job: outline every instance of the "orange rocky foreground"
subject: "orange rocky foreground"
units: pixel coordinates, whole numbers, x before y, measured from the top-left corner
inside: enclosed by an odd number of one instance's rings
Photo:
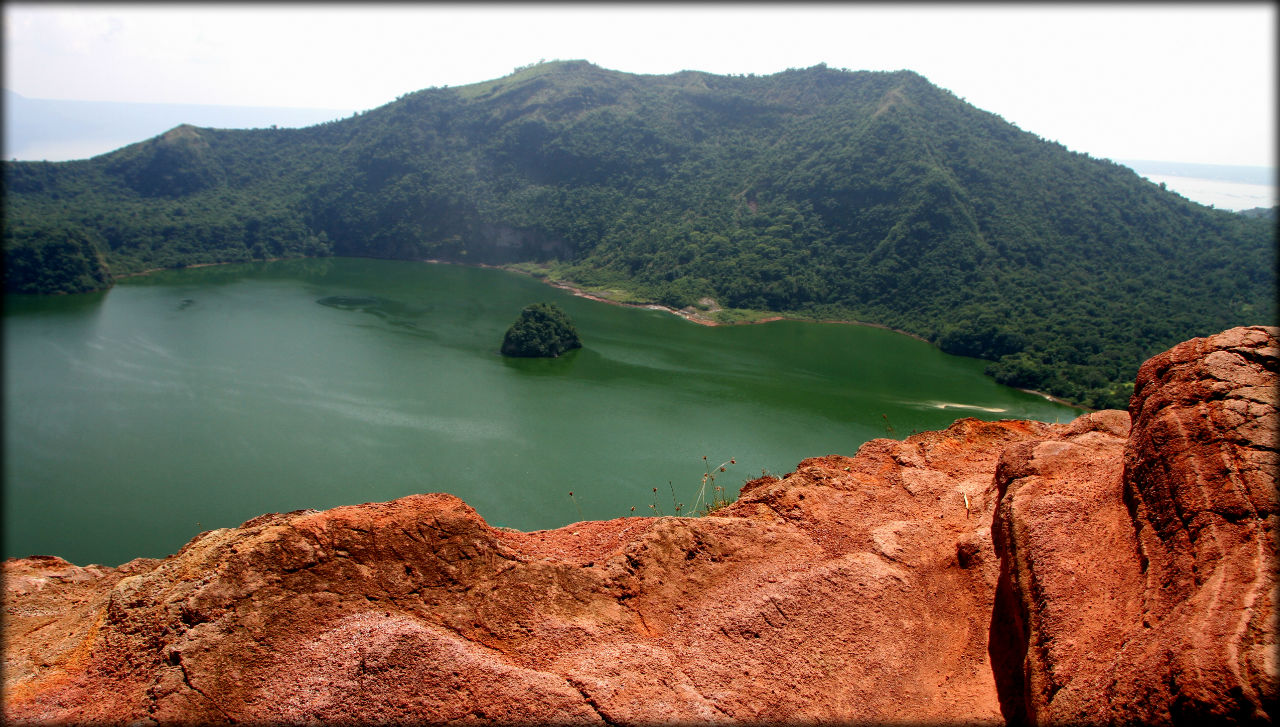
[[[1129,410],[1090,413],[1067,425],[962,419],[944,431],[869,442],[854,456],[807,459],[787,478],[748,482],[737,504],[704,518],[629,518],[524,534],[490,527],[466,504],[446,494],[256,518],[238,528],[204,532],[172,557],[105,568],[40,557],[5,562],[4,717],[8,722],[521,722],[554,723],[757,722],[1062,723],[1215,721],[1269,723],[1276,719],[1277,329],[1255,326],[1183,343],[1142,366]]]

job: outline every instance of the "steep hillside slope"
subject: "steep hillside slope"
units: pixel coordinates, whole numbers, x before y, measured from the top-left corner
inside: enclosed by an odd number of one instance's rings
[[[210,723],[433,723],[650,724],[658,722],[855,723],[1272,723],[1280,688],[1276,667],[1277,385],[1280,328],[1240,328],[1180,345],[1144,364],[1129,411],[1087,413],[1070,424],[962,419],[946,430],[866,443],[854,457],[832,455],[803,461],[790,475],[747,483],[738,502],[704,518],[627,518],[527,533],[491,528],[466,504],[448,495],[416,495],[391,502],[260,516],[236,528],[204,532],[169,559],[133,561],[118,568],[79,567],[49,556],[4,563],[4,715],[7,721]]]
[[[1048,391],[1092,406],[1120,405],[1129,394],[1128,376],[1142,360],[1186,337],[1275,319],[1275,226],[1191,203],[1118,165],[1068,151],[962,101],[911,72],[846,72],[821,66],[760,77],[728,77],[692,72],[646,77],[605,70],[583,61],[535,65],[498,80],[464,87],[425,89],[357,117],[305,129],[236,131],[179,127],[161,136],[85,162],[6,164],[6,258],[6,291],[79,291],[104,284],[93,250],[112,274],[197,263],[330,254],[490,263],[541,262],[555,278],[627,291],[631,297],[684,308],[710,296],[721,306],[880,323],[920,334],[951,352],[992,359],[991,373],[1004,383]]]

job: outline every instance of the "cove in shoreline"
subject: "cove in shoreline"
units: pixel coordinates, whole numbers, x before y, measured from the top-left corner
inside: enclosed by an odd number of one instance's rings
[[[427,259],[422,262],[441,264],[456,264],[495,269],[500,269],[539,279],[549,285],[583,298],[598,302],[620,306],[663,311],[697,324],[712,327],[727,325],[738,325],[759,324],[787,320],[805,321],[826,324],[838,324],[862,326],[886,330],[934,345],[931,341],[920,335],[907,331],[876,323],[852,320],[828,319],[817,320],[776,315],[755,320],[741,321],[726,324],[709,318],[697,311],[689,308],[678,309],[658,304],[641,304],[620,302],[592,294],[568,282],[539,278],[523,270],[508,266],[498,266],[482,264],[453,263],[445,261]],[[1036,390],[1017,387],[1012,387],[1024,392],[1038,396],[1048,401],[1077,409],[1083,412],[1096,411],[1087,407]]]
[[[654,303],[646,304],[617,301],[590,293],[572,283],[537,276],[525,270],[509,265],[494,265],[483,263],[470,263],[424,258],[415,261],[433,264],[450,265],[487,269],[498,269],[527,276],[581,298],[612,305],[666,312],[696,324],[710,327],[769,323],[786,320],[794,320],[828,324],[856,325],[886,330],[934,345],[927,338],[911,332],[876,323],[852,320],[830,319],[817,320],[777,315],[757,319],[725,323],[712,319],[692,308],[679,309]],[[1021,391],[1041,397],[1045,400],[1087,412],[1093,410],[1075,403],[1036,390],[1014,387]],[[176,268],[156,268],[140,272],[123,274],[119,278],[143,276]],[[244,261],[202,263],[184,266],[184,268],[193,268],[237,264]],[[274,262],[285,258],[273,258],[254,262]],[[711,312],[721,309],[717,306]]]

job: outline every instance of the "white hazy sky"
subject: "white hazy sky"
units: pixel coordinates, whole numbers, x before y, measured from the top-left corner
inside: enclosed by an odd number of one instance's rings
[[[460,85],[496,78],[539,59],[585,59],[604,67],[634,73],[668,73],[686,69],[720,73],[769,73],[821,63],[853,70],[911,69],[972,103],[1030,131],[1096,157],[1269,166],[1275,165],[1276,9],[1273,3],[1215,4],[812,4],[385,4],[69,4],[5,2],[4,7],[4,87],[30,98],[366,109],[427,86]]]

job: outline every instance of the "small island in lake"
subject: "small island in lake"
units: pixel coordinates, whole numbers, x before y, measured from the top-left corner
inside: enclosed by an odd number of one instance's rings
[[[582,346],[575,327],[564,312],[554,304],[544,303],[535,303],[524,308],[519,317],[506,332],[501,348],[501,355],[516,357],[557,357],[562,353]]]

